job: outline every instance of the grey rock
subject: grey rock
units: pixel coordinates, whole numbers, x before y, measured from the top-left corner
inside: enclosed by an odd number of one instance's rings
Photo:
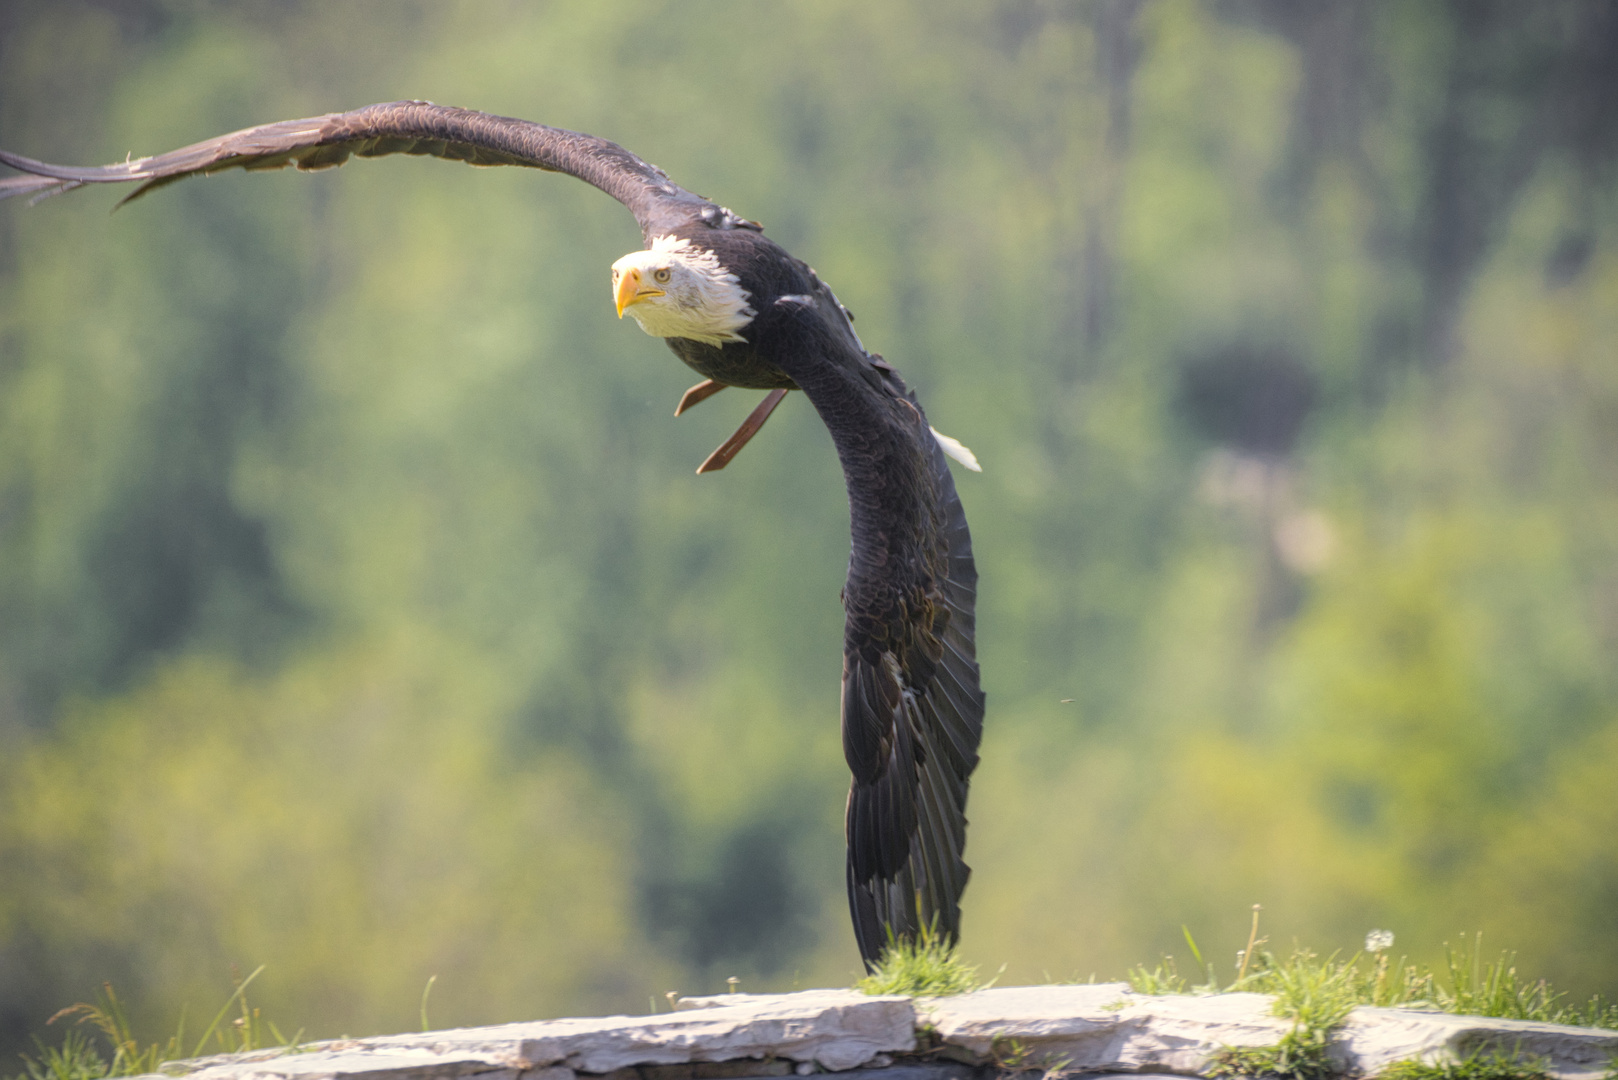
[[[317,1044],[304,1053],[247,1055],[191,1063],[190,1080],[384,1080],[442,1080],[475,1075],[492,1080],[574,1080],[575,1073],[610,1074],[623,1069],[705,1063],[737,1063],[665,1077],[652,1067],[637,1073],[641,1080],[708,1080],[785,1075],[794,1061],[834,1072],[854,1068],[884,1054],[914,1050],[914,1011],[908,998],[872,997],[843,989],[784,995],[728,995],[719,1003],[669,1014],[541,1021]]]
[[[967,1050],[981,1060],[1008,1057],[1026,1066],[1089,1072],[1139,1072],[1156,1070],[1193,1075],[1205,1069],[1212,1055],[1227,1046],[1272,1046],[1288,1029],[1289,1023],[1270,1014],[1272,999],[1260,994],[1233,994],[1204,997],[1153,997],[1131,993],[1126,983],[993,989],[919,1004],[918,1009],[946,1043]]]
[[[534,1069],[523,1070],[518,1075],[519,1080],[575,1080],[575,1073],[570,1069],[560,1066],[551,1066]],[[480,1077],[479,1080],[491,1080],[491,1078]]]
[[[424,1049],[377,1049],[360,1042],[346,1040],[301,1053],[256,1053],[224,1056],[190,1064],[203,1066],[188,1073],[188,1080],[334,1080],[339,1077],[349,1080],[442,1080],[477,1075],[484,1080],[518,1080],[518,1071],[476,1054],[440,1054]],[[572,1075],[544,1080],[573,1080]]]
[[[369,1041],[374,1045],[393,1047],[426,1045],[442,1055],[475,1052],[494,1062],[521,1062],[523,1066],[564,1065],[579,1072],[606,1073],[629,1066],[776,1057],[816,1063],[830,1071],[854,1068],[882,1052],[905,1052],[914,1048],[914,1013],[908,998],[875,998],[844,990],[820,990],[787,995],[725,995],[724,1004],[649,1016],[554,1020],[420,1036],[400,1036]]]
[[[1013,1054],[1028,1065],[1091,1072],[1198,1074],[1206,1070],[1213,1055],[1224,1048],[1273,1046],[1291,1029],[1291,1021],[1272,1016],[1273,997],[1255,994],[1155,997],[1131,993],[1125,984],[1008,988],[918,1003],[918,1010],[946,1043],[985,1061]],[[1398,1060],[1456,1061],[1478,1052],[1497,1052],[1541,1060],[1549,1073],[1565,1080],[1595,1080],[1606,1075],[1618,1048],[1618,1032],[1402,1009],[1361,1008],[1354,1010],[1334,1041],[1333,1059],[1346,1072],[1373,1077]]]
[[[1618,1032],[1533,1022],[1460,1016],[1417,1010],[1362,1007],[1355,1010],[1338,1035],[1338,1046],[1360,1071],[1372,1076],[1396,1061],[1410,1059],[1432,1062],[1461,1060],[1478,1053],[1498,1053],[1545,1060],[1548,1071],[1565,1080],[1587,1080],[1607,1076],[1618,1051]]]
[[[867,1067],[854,1071],[844,1080],[992,1080],[1003,1075],[996,1068],[970,1065],[952,1061],[942,1062],[929,1061],[875,1068]]]
[[[857,1069],[848,1080],[990,1080],[1008,1070],[1051,1070],[1148,1080],[1198,1075],[1222,1048],[1274,1046],[1292,1024],[1271,1014],[1273,998],[1254,994],[1155,997],[1132,993],[1124,983],[1090,985],[1002,988],[934,1000],[868,996],[844,990],[681,999],[675,1012],[648,1016],[554,1020],[323,1043],[290,1052],[268,1051],[180,1063],[190,1080],[759,1080]],[[1395,1009],[1360,1008],[1338,1033],[1331,1053],[1345,1073],[1374,1076],[1397,1060],[1440,1062],[1493,1051],[1542,1060],[1547,1071],[1564,1080],[1598,1080],[1618,1050],[1618,1032]],[[917,1025],[928,1032],[924,1052],[917,1053]]]
[[[696,1062],[666,1065],[643,1065],[620,1071],[627,1075],[622,1080],[755,1080],[759,1078],[791,1075],[795,1068],[815,1071],[811,1062],[800,1062],[795,1066],[791,1061],[780,1059],[761,1060],[743,1059],[717,1062]]]

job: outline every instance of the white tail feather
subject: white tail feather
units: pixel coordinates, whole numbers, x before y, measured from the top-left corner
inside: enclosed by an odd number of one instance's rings
[[[957,440],[940,432],[935,428],[930,428],[933,435],[944,452],[950,457],[961,463],[966,468],[974,472],[982,472],[981,466],[971,450]]]

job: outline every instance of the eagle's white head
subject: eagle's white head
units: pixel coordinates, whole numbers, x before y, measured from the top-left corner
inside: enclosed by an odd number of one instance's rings
[[[736,275],[726,270],[712,252],[701,249],[682,239],[668,236],[656,238],[650,249],[626,254],[612,265],[613,290],[620,319],[626,313],[634,317],[648,335],[687,338],[714,345],[743,340],[737,332],[749,324],[756,313],[748,304],[749,295],[740,285]]]

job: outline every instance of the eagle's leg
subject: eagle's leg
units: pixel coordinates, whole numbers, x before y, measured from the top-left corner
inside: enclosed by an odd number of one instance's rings
[[[772,412],[789,391],[785,389],[776,389],[771,391],[749,415],[738,429],[700,465],[696,472],[700,474],[723,469],[749,440],[759,431]]]
[[[727,384],[712,379],[708,379],[691,387],[684,393],[673,414],[677,417],[690,408],[725,388]]]

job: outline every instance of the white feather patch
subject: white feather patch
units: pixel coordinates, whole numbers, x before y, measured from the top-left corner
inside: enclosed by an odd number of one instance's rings
[[[714,253],[695,246],[683,238],[664,236],[655,238],[650,249],[626,255],[615,264],[615,269],[624,270],[634,265],[648,275],[659,266],[679,267],[678,281],[669,286],[668,298],[636,304],[626,309],[649,335],[661,337],[681,337],[716,345],[744,339],[737,333],[751,322],[756,313],[749,305],[750,295],[740,286],[738,277],[724,268]]]
[[[944,453],[957,461],[972,472],[982,472],[980,464],[971,450],[959,441],[930,427],[930,430]]]

